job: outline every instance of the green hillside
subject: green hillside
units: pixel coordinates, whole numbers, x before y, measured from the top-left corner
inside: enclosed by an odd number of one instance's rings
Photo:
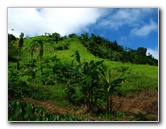
[[[69,62],[74,58],[70,58],[72,57],[70,56],[74,54],[76,50],[78,50],[81,56],[83,62],[88,61],[88,62],[92,60],[99,61],[99,60],[103,60],[102,58],[100,58],[96,57],[89,52],[88,51],[81,43],[81,42],[76,39],[76,40],[70,42],[70,45],[68,50],[63,50],[57,51],[54,53],[58,55],[56,56],[61,59],[66,61],[67,59]],[[111,68],[112,67],[118,67],[125,66],[131,68],[134,73],[136,73],[150,77],[154,79],[157,79],[158,77],[158,67],[156,66],[144,65],[140,65],[128,63],[124,63],[112,61],[107,60],[109,59],[105,59],[104,58],[104,62]]]
[[[132,78],[137,79],[132,82],[129,82],[132,84],[127,84],[129,87],[129,85],[135,89],[137,89],[139,86],[139,89],[149,87],[147,88],[158,89],[158,66],[142,65],[127,63],[123,63],[119,62],[111,61],[107,59],[104,59],[96,57],[88,51],[78,39],[72,39],[69,41],[68,40],[68,38],[67,41],[61,41],[63,42],[69,42],[69,46],[69,49],[65,50],[58,50],[56,51],[52,50],[51,55],[57,55],[57,59],[58,58],[63,61],[66,62],[70,63],[74,58],[70,56],[72,55],[78,50],[80,54],[82,63],[83,62],[86,62],[84,61],[90,62],[91,60],[98,61],[104,60],[104,64],[106,64],[109,68],[115,70],[113,69],[124,68],[122,67],[129,69],[127,70],[131,70],[126,73],[127,78],[130,80],[134,79]],[[45,53],[43,58],[46,58],[50,56],[50,53]],[[46,46],[45,49],[50,49],[50,46]],[[57,43],[60,45],[61,43],[62,42]],[[129,73],[131,74],[128,74]],[[135,84],[136,83],[138,84]]]
[[[157,115],[158,107],[152,108],[153,103],[157,103],[158,99],[158,66],[154,66],[147,64],[135,64],[128,62],[124,63],[121,61],[112,61],[108,58],[102,58],[93,54],[92,53],[92,49],[87,48],[79,37],[71,35],[68,37],[60,37],[59,33],[54,33],[54,39],[50,36],[39,36],[21,39],[17,39],[10,35],[9,35],[8,72],[8,83],[9,113],[9,121],[22,120],[28,121],[31,120],[35,121],[42,120],[70,121],[77,120],[123,120],[152,120],[156,121],[158,117]],[[129,108],[117,106],[120,102],[125,103],[129,101],[137,103],[140,100],[142,96],[142,107],[137,106],[132,110]],[[32,108],[36,110],[35,112],[44,110],[44,118],[40,117],[40,112],[33,116],[31,104],[36,107]],[[14,114],[19,110],[20,116],[19,118]],[[144,111],[145,107],[145,105],[151,111]],[[22,109],[16,108],[18,103]],[[143,104],[145,97],[146,103],[150,105]],[[23,112],[24,108],[30,113]],[[154,96],[154,101],[151,97],[147,98],[149,96]],[[38,106],[44,108],[38,110]],[[151,60],[148,56],[147,60]],[[144,115],[148,112],[148,116]],[[146,58],[141,55],[140,57]],[[136,100],[130,100],[135,98]],[[18,47],[18,42],[19,44],[19,50]]]

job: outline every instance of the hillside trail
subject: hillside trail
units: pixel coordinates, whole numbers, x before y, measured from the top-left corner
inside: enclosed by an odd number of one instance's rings
[[[83,106],[76,106],[72,107],[66,106],[67,107],[58,106],[53,102],[55,101],[49,100],[36,100],[29,98],[24,98],[23,101],[32,103],[33,104],[37,106],[41,107],[45,109],[49,112],[51,113],[55,113],[61,115],[67,115],[65,114],[73,115],[78,117],[78,116],[82,118],[86,121],[95,121],[99,119],[91,114],[87,114],[87,110],[86,106],[82,105]]]
[[[132,93],[125,96],[114,96],[113,99],[113,111],[118,112],[122,111],[123,112],[125,113],[125,117],[122,119],[119,120],[123,121],[128,121],[128,118],[134,118],[135,116],[136,115],[140,113],[144,115],[148,114],[150,120],[158,120],[159,116],[158,115],[158,91],[156,90],[145,90],[139,93]],[[45,109],[49,112],[63,115],[70,114],[68,115],[73,115],[77,117],[82,117],[84,121],[99,121],[98,117],[93,115],[94,114],[87,113],[87,109],[86,106],[68,106],[64,107],[56,105],[53,100],[36,100],[28,98],[24,98],[23,101],[29,102]],[[103,119],[100,121],[110,121],[107,119]]]

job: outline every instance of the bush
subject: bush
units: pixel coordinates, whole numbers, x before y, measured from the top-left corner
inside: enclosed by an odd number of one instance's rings
[[[62,115],[53,113],[49,113],[43,108],[41,108],[32,104],[28,102],[22,102],[19,100],[13,100],[8,102],[8,120],[11,121],[77,121],[81,120],[74,116],[72,116],[68,114],[66,115]]]

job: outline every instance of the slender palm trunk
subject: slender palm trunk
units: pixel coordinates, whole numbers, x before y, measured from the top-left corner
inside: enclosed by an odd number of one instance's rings
[[[41,75],[43,71],[42,64],[43,51],[43,46],[42,43],[39,49],[39,55],[41,67]]]
[[[34,48],[33,46],[30,50],[30,55],[32,61],[33,58]]]
[[[88,110],[89,112],[93,112],[93,94],[91,89],[89,92],[89,99],[88,97],[89,101],[88,106]]]
[[[108,95],[107,100],[107,112],[109,115],[112,111],[112,95]]]
[[[71,97],[70,88],[70,79],[67,83],[67,100],[70,101],[71,101]]]
[[[95,95],[94,106],[95,107],[94,111],[97,111],[97,97]]]

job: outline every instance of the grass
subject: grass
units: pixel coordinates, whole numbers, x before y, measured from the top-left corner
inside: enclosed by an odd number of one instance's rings
[[[111,70],[115,68],[123,67],[127,67],[131,70],[125,73],[124,73],[127,79],[125,83],[123,84],[122,85],[121,90],[123,90],[123,92],[139,90],[148,88],[153,89],[158,89],[158,67],[156,66],[144,65],[140,65],[128,63],[123,63],[119,62],[111,61],[107,59],[104,59],[104,61],[104,62]],[[45,43],[44,46],[44,50],[43,60],[50,58],[56,55],[58,59],[65,63],[72,63],[70,62],[75,58],[70,56],[76,53],[75,52],[77,49],[81,57],[81,62],[85,62],[85,61],[89,62],[92,60],[96,61],[100,61],[103,60],[102,58],[95,57],[95,56],[88,51],[78,39],[66,39],[63,41],[59,41],[59,43],[55,45],[58,46],[58,44],[64,44],[65,42],[69,44],[69,49],[65,50],[54,50],[50,43]],[[25,61],[29,60],[29,58],[28,54],[24,53],[24,57],[23,61]],[[34,53],[34,57],[37,58],[37,53]],[[115,77],[116,79],[116,76],[112,76]],[[26,44],[26,39],[25,42]]]
[[[77,41],[72,41],[74,42],[71,42],[68,50],[64,50],[60,51],[61,50],[54,52],[56,53],[58,58],[62,59],[62,61],[66,61],[71,62],[72,59],[73,61],[73,57],[70,56],[73,55],[77,49],[79,52],[81,57],[81,61],[83,62],[87,61],[96,60],[94,61],[103,60],[101,59],[96,57],[88,52],[88,51],[81,43]]]
[[[76,50],[78,50],[80,54],[82,62],[88,61],[88,62],[92,60],[97,61],[103,60],[103,59],[96,57],[92,54],[88,52],[88,50],[78,41],[74,41],[70,43],[70,46],[68,50],[64,50],[58,51],[55,52],[58,58],[63,59],[61,60],[71,62],[72,59],[74,59],[70,56],[74,54]],[[126,63],[117,62],[108,60],[109,59],[104,59],[104,63],[111,68],[115,67],[119,67],[124,66],[131,68],[134,73],[142,75],[149,77],[153,79],[158,79],[158,67],[155,66],[143,65],[134,64]]]
[[[66,39],[66,41],[69,45],[69,49],[65,50],[55,50],[52,48],[50,43],[46,43],[44,46],[44,50],[43,60],[48,58],[50,57],[54,57],[52,56],[57,55],[57,58],[61,59],[62,62],[66,62],[71,63],[71,61],[75,58],[71,57],[75,52],[77,49],[79,52],[81,57],[81,61],[83,62],[88,61],[88,62],[92,60],[97,61],[103,60],[102,58],[100,58],[96,57],[87,50],[80,41],[76,39],[74,40],[72,40]],[[158,68],[157,66],[143,65],[134,64],[128,63],[123,63],[119,62],[111,61],[107,59],[104,59],[104,61],[104,62],[107,66],[111,68],[125,66],[131,68],[133,73],[134,73],[148,77],[149,77],[156,80],[158,79]],[[23,60],[25,61],[29,60],[29,55],[25,53],[23,54],[24,58]],[[59,44],[64,44],[65,41],[59,41],[58,45]],[[34,53],[34,57],[37,57],[37,53]],[[26,39],[25,42],[26,44]],[[57,47],[57,44],[56,45]]]
[[[120,76],[121,73],[114,70],[113,69],[119,68],[122,67],[127,67],[131,70],[124,73],[126,80],[122,85],[119,90],[121,93],[122,94],[126,94],[129,92],[135,92],[140,91],[146,89],[153,89],[157,90],[158,88],[158,67],[156,66],[144,65],[140,65],[128,63],[124,63],[112,61],[105,59],[104,60],[104,62],[112,71],[112,78],[114,78],[114,79],[119,76]],[[79,51],[81,58],[81,62],[85,62],[85,61],[89,62],[92,60],[96,61],[100,61],[103,60],[102,58],[100,58],[96,57],[87,50],[80,41],[76,39],[75,40],[71,40],[67,39],[63,41],[59,41],[59,43],[55,45],[57,46],[62,43],[63,45],[66,41],[69,45],[69,49],[65,50],[54,50],[54,48],[52,48],[50,43],[45,43],[44,46],[44,50],[43,60],[51,58],[55,56],[56,55],[58,59],[65,63],[71,63],[72,60],[74,60],[74,57],[71,57],[75,52],[77,50]],[[60,87],[56,86],[52,87],[47,86],[47,89],[49,89],[51,93],[53,98],[56,98],[56,95],[59,94],[63,93],[63,89],[60,85]],[[30,58],[26,44],[27,41],[25,39],[25,45],[23,49],[24,51],[21,56],[22,61],[20,62],[23,64],[29,60]],[[14,66],[15,68],[16,64],[14,62],[13,64],[9,64],[9,68]],[[34,57],[36,60],[37,56],[37,52],[34,53]],[[26,75],[25,77],[21,77],[20,79],[26,79]],[[53,63],[50,64],[53,65]],[[56,91],[56,93],[53,92]],[[37,75],[39,74],[38,72]],[[59,97],[58,95],[57,98]]]
[[[131,68],[131,74],[125,74],[127,77],[128,83],[126,84],[125,89],[128,88],[129,90],[133,89],[137,89],[146,88],[146,87],[148,88],[157,89],[158,87],[158,68],[157,66],[141,65],[126,63],[117,62],[108,60],[109,59],[104,59],[104,63],[111,69],[117,67],[115,68],[122,67],[129,67],[130,70]],[[92,60],[97,61],[103,60],[103,59],[96,57],[92,54],[88,52],[88,51],[80,42],[76,40],[77,41],[72,41],[70,42],[70,46],[68,50],[64,50],[58,51],[55,52],[58,58],[65,62],[71,62],[72,59],[73,61],[73,57],[71,57],[75,52],[77,49],[79,52],[81,57],[81,61],[83,62],[88,61],[88,62]]]

